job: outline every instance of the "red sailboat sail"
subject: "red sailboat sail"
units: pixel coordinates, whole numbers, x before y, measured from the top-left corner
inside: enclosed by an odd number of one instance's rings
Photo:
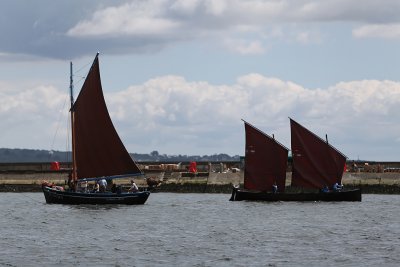
[[[335,182],[341,183],[346,157],[340,152],[325,141],[317,136],[313,133],[296,122],[290,118],[291,130],[291,142],[293,162],[292,179],[292,186],[296,186],[306,188],[322,189],[325,185],[331,187]]]
[[[278,187],[278,191],[283,192],[285,188],[286,172],[288,156],[288,149],[279,143],[274,139],[256,128],[245,121],[246,146],[245,157],[244,188],[249,190],[270,191],[275,181]]]
[[[74,148],[77,179],[97,177],[136,174],[141,173],[141,171],[130,156],[119,137],[110,118],[104,98],[102,90],[100,75],[98,55],[97,55],[86,78],[79,95],[72,108],[73,116],[73,122],[75,141]]]

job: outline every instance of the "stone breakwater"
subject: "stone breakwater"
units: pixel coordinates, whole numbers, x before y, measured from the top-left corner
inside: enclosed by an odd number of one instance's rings
[[[152,177],[161,181],[160,185],[154,189],[154,192],[170,192],[193,193],[230,193],[233,185],[243,184],[243,172],[213,173],[203,173],[196,175],[178,172],[150,172],[146,172],[146,177]],[[66,182],[68,178],[68,173],[60,171],[47,171],[45,172],[6,172],[0,173],[0,192],[37,192],[41,191],[40,183],[44,180],[63,186]],[[343,183],[346,188],[361,188],[363,193],[392,194],[400,194],[400,173],[356,173],[346,172],[343,177]],[[145,178],[134,178],[139,187],[146,188],[147,184]],[[119,180],[114,181],[120,185],[129,184],[129,179],[123,179]],[[287,172],[287,188],[290,189],[291,172]]]

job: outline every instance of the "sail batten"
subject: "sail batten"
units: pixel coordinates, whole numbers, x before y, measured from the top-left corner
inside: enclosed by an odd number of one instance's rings
[[[71,110],[74,114],[74,119],[73,126],[76,138],[75,143],[76,171],[78,179],[120,175],[141,173],[141,171],[135,163],[124,146],[115,129],[108,112],[102,89],[100,74],[98,55],[96,56],[79,94]]]
[[[263,191],[271,191],[272,185],[276,183],[280,191],[284,191],[285,187],[286,173],[288,149],[282,145],[273,138],[256,128],[252,125],[244,121],[245,125],[246,144],[245,155],[244,189]]]
[[[290,118],[291,132],[291,142],[293,162],[292,179],[292,186],[320,189],[325,186],[331,186],[336,182],[341,183],[346,157],[339,151],[321,138],[316,135],[295,121]]]

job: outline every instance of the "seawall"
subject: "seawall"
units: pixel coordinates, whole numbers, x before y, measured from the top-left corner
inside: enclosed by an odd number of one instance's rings
[[[243,185],[243,172],[211,173],[203,173],[200,175],[187,175],[187,173],[177,172],[150,171],[146,172],[146,177],[153,177],[163,182],[153,190],[156,192],[202,193],[231,193],[232,185]],[[41,192],[40,184],[44,180],[63,186],[68,178],[68,171],[47,171],[25,172],[15,171],[13,172],[0,172],[0,192]],[[361,188],[364,194],[400,194],[400,173],[374,173],[346,172],[343,177],[343,183],[346,188]],[[147,187],[146,181],[142,178],[135,178],[135,182],[142,188]],[[287,172],[287,186],[289,190],[291,173]],[[129,184],[129,179],[115,181],[120,184]]]

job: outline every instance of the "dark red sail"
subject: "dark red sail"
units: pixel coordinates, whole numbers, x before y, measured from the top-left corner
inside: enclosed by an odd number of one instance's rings
[[[326,185],[331,188],[335,182],[341,183],[346,157],[341,153],[322,139],[290,118],[291,130],[291,142],[293,162],[292,182],[292,186],[296,186],[306,188],[313,188],[320,189]]]
[[[278,186],[278,191],[283,192],[285,188],[286,172],[288,156],[288,149],[269,136],[248,123],[245,122],[246,143],[245,158],[244,188],[250,190],[271,191],[273,183],[276,182]]]
[[[75,154],[75,158],[77,170],[77,179],[106,176],[110,176],[132,174],[136,174],[141,172],[125,148],[116,131],[110,118],[104,98],[101,83],[98,56],[96,56],[78,97],[73,106],[74,118]]]

